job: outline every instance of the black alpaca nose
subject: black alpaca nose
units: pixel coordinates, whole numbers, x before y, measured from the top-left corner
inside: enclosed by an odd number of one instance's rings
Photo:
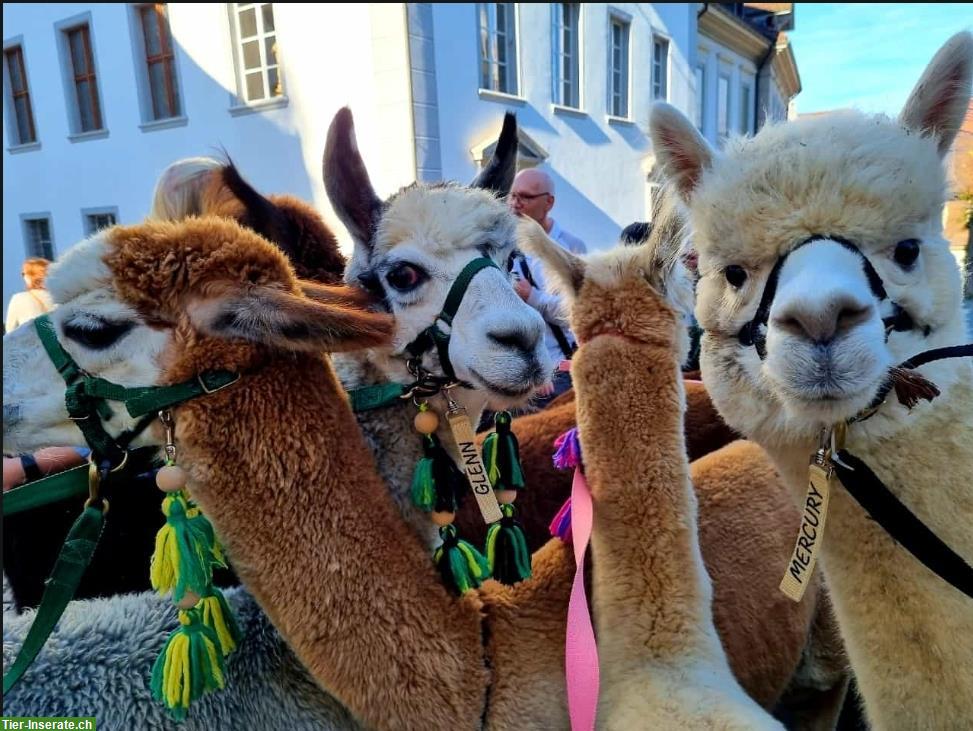
[[[517,329],[503,332],[489,332],[487,335],[490,341],[502,347],[514,349],[519,351],[526,357],[531,356],[537,344],[538,339],[537,334]]]

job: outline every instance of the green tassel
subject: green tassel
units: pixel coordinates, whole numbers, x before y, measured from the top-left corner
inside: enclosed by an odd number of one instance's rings
[[[447,525],[440,528],[440,536],[444,542],[434,551],[433,558],[446,586],[459,595],[480,586],[483,581],[490,577],[486,559],[471,544],[458,538],[455,526]]]
[[[531,557],[521,525],[514,517],[514,508],[512,504],[503,504],[500,506],[504,517],[489,527],[486,539],[486,554],[489,571],[494,578],[502,583],[511,585],[531,577]]]
[[[242,633],[222,592],[216,587],[211,587],[210,594],[202,597],[201,601],[197,604],[204,624],[215,632],[218,639],[223,655],[227,655],[235,649],[242,639]]]
[[[212,569],[214,565],[224,566],[221,550],[217,548],[214,531],[208,520],[194,507],[190,506],[181,492],[167,495],[163,502],[162,510],[166,517],[166,524],[159,530],[151,563],[150,577],[152,586],[161,594],[172,589],[174,602],[181,602],[187,590],[203,596],[212,582]]]
[[[225,666],[219,638],[214,630],[204,624],[198,609],[179,611],[180,627],[170,637],[153,666],[150,688],[154,697],[164,703],[176,720],[184,720],[190,704],[209,691],[223,688],[225,684]]]
[[[485,438],[483,445],[483,460],[487,470],[487,476],[495,490],[519,490],[525,488],[525,479],[520,461],[518,440],[511,430],[512,417],[508,411],[499,411],[495,418],[495,430]]]
[[[436,496],[433,475],[433,459],[424,456],[417,464],[413,476],[411,495],[414,505],[425,513],[433,510]]]
[[[412,500],[417,507],[426,512],[432,511],[453,513],[457,512],[460,501],[467,484],[465,476],[457,467],[434,433],[423,437],[424,457],[417,463],[412,482]]]

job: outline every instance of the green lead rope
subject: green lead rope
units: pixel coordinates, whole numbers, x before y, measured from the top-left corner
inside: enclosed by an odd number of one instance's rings
[[[46,583],[40,607],[16,659],[3,678],[3,692],[5,696],[21,678],[47,640],[74,594],[97,546],[104,524],[103,512],[100,508],[86,507],[72,526],[59,554],[50,577]]]

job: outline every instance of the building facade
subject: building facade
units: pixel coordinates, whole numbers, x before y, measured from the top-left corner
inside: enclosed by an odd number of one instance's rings
[[[148,211],[154,182],[168,164],[185,156],[227,153],[256,187],[267,192],[289,192],[313,202],[346,245],[347,236],[328,204],[320,174],[327,125],[339,107],[349,105],[355,114],[359,143],[378,193],[384,196],[415,180],[470,180],[492,150],[505,110],[518,114],[522,166],[542,165],[556,182],[555,218],[595,249],[613,244],[621,227],[650,215],[652,189],[647,178],[655,164],[647,129],[649,108],[655,99],[666,99],[691,117],[697,108],[697,73],[704,48],[706,68],[734,50],[720,51],[700,34],[708,15],[733,15],[708,4],[585,3],[161,4],[5,4],[4,9],[4,211],[3,216],[4,306],[21,287],[20,266],[27,255],[55,256],[102,226],[140,221]],[[757,89],[758,68],[750,56],[740,54],[731,107],[747,106],[741,84],[747,72],[754,76],[753,103],[782,79],[775,59],[768,87]],[[705,132],[715,142],[717,104],[704,77]]]

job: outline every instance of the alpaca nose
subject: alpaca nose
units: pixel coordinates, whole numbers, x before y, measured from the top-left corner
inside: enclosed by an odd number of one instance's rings
[[[528,330],[519,328],[508,330],[487,332],[487,336],[490,341],[502,347],[517,350],[526,358],[532,357],[540,339],[542,333],[533,329]]]
[[[859,300],[850,294],[838,294],[821,302],[809,303],[805,300],[791,302],[773,313],[772,321],[773,325],[798,336],[820,344],[827,344],[838,335],[845,333],[869,319],[873,310],[873,305]]]

